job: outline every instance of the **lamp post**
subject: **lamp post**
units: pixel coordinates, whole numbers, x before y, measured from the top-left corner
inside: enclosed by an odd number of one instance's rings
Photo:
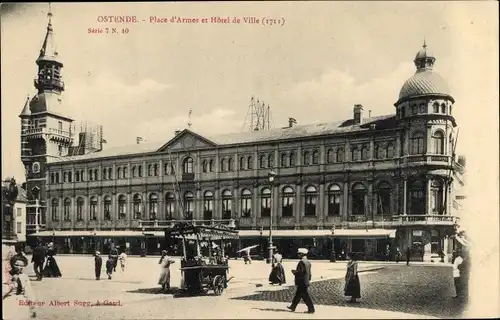
[[[93,232],[94,240],[94,252],[97,251],[98,251],[97,240],[97,236],[95,228]]]
[[[273,202],[274,198],[273,195],[274,181],[276,174],[273,170],[268,173],[268,178],[270,186],[271,194],[270,203],[269,208],[270,206],[270,216],[269,237],[269,256],[266,263],[270,264],[272,263],[273,249],[274,249],[273,244],[272,238],[273,218]]]
[[[263,250],[263,227],[261,226],[259,230],[260,236],[260,238],[259,253],[263,260],[264,255]]]
[[[55,229],[53,229],[52,232],[52,242],[54,245],[55,247]]]

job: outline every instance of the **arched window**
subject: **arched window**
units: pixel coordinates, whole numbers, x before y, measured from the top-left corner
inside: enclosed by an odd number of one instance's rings
[[[98,169],[94,169],[94,172],[95,180],[99,180]]]
[[[417,104],[416,106],[415,104],[411,106],[412,114],[414,115],[418,113],[418,109]]]
[[[211,159],[209,162],[209,172],[213,172],[214,170],[214,161]]]
[[[188,174],[193,173],[193,159],[191,157],[187,157],[183,162],[183,172],[184,174]]]
[[[247,169],[252,170],[253,168],[253,157],[251,156],[250,155],[247,159]]]
[[[271,153],[268,157],[268,165],[267,163],[268,167],[267,165],[268,168],[273,168],[274,166],[274,154]]]
[[[71,200],[68,198],[67,197],[64,201],[64,209],[63,220],[66,221],[71,221],[70,216]]]
[[[361,150],[361,158],[362,160],[366,160],[369,159],[369,148],[367,146],[363,146]]]
[[[94,180],[93,175],[93,170],[89,169],[88,171],[89,181],[93,181]],[[56,172],[56,183],[58,182],[57,179],[58,181],[57,175],[58,175]]]
[[[157,219],[158,207],[158,198],[157,194],[153,193],[149,195],[149,220],[155,220]]]
[[[433,113],[439,113],[439,103],[437,102],[436,101],[433,105]]]
[[[426,113],[426,105],[424,104],[420,104],[419,107],[419,113],[423,114]]]
[[[259,168],[261,168],[261,169],[266,167],[266,162],[265,164],[266,156],[264,155],[260,155],[259,160]]]
[[[365,213],[366,201],[366,190],[363,184],[359,183],[356,183],[352,188],[352,210],[351,214],[356,215],[364,215]]]
[[[109,196],[105,196],[104,199],[104,219],[107,220],[111,220],[111,197]]]
[[[268,188],[264,188],[261,192],[261,217],[270,217],[271,199],[271,190]]]
[[[230,190],[224,190],[222,193],[222,218],[225,219],[231,219],[232,213],[232,194]]]
[[[168,220],[172,220],[174,219],[175,205],[175,197],[173,193],[169,192],[168,192],[165,197],[165,215],[167,219]]]
[[[376,200],[377,205],[376,209],[376,213],[379,214],[386,215],[390,215],[391,213],[391,186],[386,182],[382,182],[378,184],[376,195],[377,199]]]
[[[409,191],[410,194],[409,199],[409,214],[413,215],[417,215],[422,214],[423,216],[426,212],[426,206],[425,195],[426,195],[424,182],[420,181],[416,181],[411,184]]]
[[[207,173],[208,171],[208,165],[207,160],[203,160],[202,163],[202,169],[203,173]]]
[[[290,186],[289,188],[288,186],[283,188],[282,197],[282,217],[293,217],[293,212],[294,198],[294,191]]]
[[[147,168],[148,168],[148,176],[153,176],[153,168],[152,164],[149,164]]]
[[[225,172],[226,170],[226,159],[222,158],[221,160],[220,158],[220,172]]]
[[[192,192],[188,191],[184,194],[184,203],[185,219],[190,220],[194,219],[193,218],[194,206],[194,196]]]
[[[234,169],[234,162],[233,158],[229,158],[228,161],[228,171],[233,171]]]
[[[313,186],[307,186],[305,190],[304,214],[306,216],[315,216],[316,214],[317,193],[317,189]]]
[[[338,148],[336,151],[336,162],[340,162],[338,163],[344,162],[344,148]]]
[[[446,105],[447,104],[443,103],[441,105],[441,113],[446,114]]]
[[[382,144],[377,144],[375,147],[375,155],[376,159],[382,159],[386,158],[386,151]]]
[[[109,168],[108,173],[108,179],[111,180],[112,178],[112,168]]]
[[[292,150],[292,152],[290,152],[289,157],[289,165],[291,166],[295,166],[296,158],[295,154]]]
[[[393,158],[394,158],[394,145],[391,143],[389,143],[386,148],[386,157],[390,159]]]
[[[158,164],[154,163],[156,164],[153,164],[153,176],[158,176]],[[125,166],[124,171],[124,178],[126,178],[126,172],[127,168]]]
[[[143,172],[142,165],[139,165],[138,168],[138,176],[141,177],[143,176]]]
[[[97,198],[93,196],[93,197],[90,198],[90,220],[97,220],[97,202],[98,204]]]
[[[431,192],[432,196],[431,201],[432,213],[436,215],[439,215],[444,214],[444,204],[443,189],[443,185],[441,181],[435,180],[434,180],[431,185]]]
[[[75,180],[76,182],[80,182],[80,173],[81,172],[77,171],[75,173]]]
[[[103,171],[103,175],[102,173],[103,180],[107,180],[108,178],[107,172],[107,168],[104,168]]]
[[[135,194],[133,198],[133,203],[134,219],[141,219],[142,215],[142,198],[139,194]]]
[[[281,155],[280,166],[282,167],[286,167],[287,165],[287,155],[286,153],[282,153]]]
[[[204,200],[203,198],[204,204],[203,220],[209,220],[213,219],[213,193],[210,191],[206,191],[204,194]]]
[[[354,161],[359,161],[360,159],[360,151],[357,147],[353,147],[351,150],[351,160]]]
[[[424,152],[424,136],[422,132],[415,132],[411,137],[411,142],[410,140],[411,146],[411,154],[415,154],[413,155],[419,154],[423,154]]]
[[[444,154],[444,136],[442,132],[440,131],[435,131],[432,137],[432,141],[434,149],[434,154]]]
[[[329,187],[328,194],[328,216],[339,216],[341,212],[341,199],[342,195],[341,193],[341,189],[337,184],[333,184]]]
[[[335,160],[335,155],[333,150],[332,149],[328,149],[327,154],[327,163],[334,163],[336,159]]]
[[[118,200],[118,205],[119,219],[125,219],[126,217],[126,196],[124,195],[119,195]]]
[[[242,193],[241,194],[241,211],[242,217],[247,217],[245,218],[251,217],[252,205],[252,195],[251,191],[247,189],[243,189]]]
[[[78,199],[77,197],[76,219],[79,221],[83,220],[83,215],[84,199],[80,197]]]
[[[319,164],[319,151],[315,150],[314,152],[313,150],[312,157],[312,164]]]
[[[304,151],[304,160],[302,161],[305,166],[307,166],[311,164],[311,160],[310,156],[309,151]]]
[[[121,177],[121,173],[122,169],[123,168],[119,167],[117,169],[117,179],[120,179]]]
[[[244,157],[240,157],[239,169],[241,170],[245,170],[245,159]]]
[[[133,178],[137,177],[136,166],[133,166],[132,169],[132,176]]]

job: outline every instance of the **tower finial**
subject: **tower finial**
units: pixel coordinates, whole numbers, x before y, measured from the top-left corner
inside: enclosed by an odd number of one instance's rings
[[[427,48],[426,41],[426,39],[424,35],[424,40],[423,47],[424,49]]]

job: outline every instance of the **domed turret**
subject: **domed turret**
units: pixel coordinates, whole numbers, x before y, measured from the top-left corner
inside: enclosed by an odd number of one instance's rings
[[[422,48],[415,56],[414,62],[417,69],[415,74],[406,81],[401,88],[398,101],[396,104],[414,97],[420,97],[430,95],[448,96],[453,102],[447,82],[437,73],[433,71],[433,66],[436,60],[433,54],[428,50],[425,41]]]

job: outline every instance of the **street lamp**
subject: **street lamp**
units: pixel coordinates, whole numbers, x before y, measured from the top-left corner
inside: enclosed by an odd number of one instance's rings
[[[97,251],[98,251],[97,236],[97,234],[95,228],[93,232],[94,240],[94,252]]]
[[[52,242],[55,246],[55,229],[53,229],[52,232]]]
[[[269,256],[267,260],[268,264],[272,263],[273,249],[274,249],[273,244],[272,238],[273,218],[273,204],[274,196],[273,198],[274,181],[276,174],[273,170],[268,173],[268,178],[270,186],[271,193],[270,206],[269,204],[270,210],[270,217],[269,238]]]
[[[259,252],[261,258],[262,256],[262,260],[264,256],[263,249],[263,228],[261,225],[259,230],[260,236],[260,237],[259,241],[260,239]]]

